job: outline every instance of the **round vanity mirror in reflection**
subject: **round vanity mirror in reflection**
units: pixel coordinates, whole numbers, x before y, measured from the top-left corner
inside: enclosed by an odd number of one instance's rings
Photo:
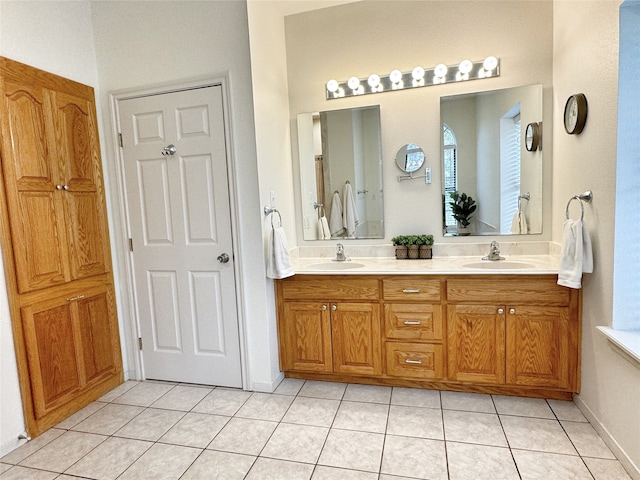
[[[424,151],[417,145],[413,144],[406,144],[398,150],[396,157],[396,162],[399,168],[405,172],[410,173],[417,171],[423,164],[425,159]]]

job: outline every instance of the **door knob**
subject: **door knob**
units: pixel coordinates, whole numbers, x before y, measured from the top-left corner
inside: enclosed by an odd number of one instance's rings
[[[221,253],[217,258],[218,262],[221,263],[228,263],[230,259],[229,255],[226,253]]]
[[[171,144],[163,148],[162,152],[161,152],[163,156],[173,156],[177,151],[177,149],[175,145]]]

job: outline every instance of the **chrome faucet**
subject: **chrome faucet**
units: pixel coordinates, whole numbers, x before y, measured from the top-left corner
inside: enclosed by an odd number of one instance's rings
[[[490,250],[488,255],[484,257],[482,257],[482,260],[488,260],[493,261],[504,260],[505,258],[501,256],[500,257],[500,252],[499,245],[497,241],[492,241],[490,245]]]
[[[341,262],[349,260],[347,256],[345,255],[344,248],[343,244],[337,242],[336,247],[336,258],[332,260],[337,261]]]

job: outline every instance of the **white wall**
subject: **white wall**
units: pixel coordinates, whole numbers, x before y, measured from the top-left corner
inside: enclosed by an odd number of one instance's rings
[[[620,1],[586,1],[576,2],[563,0],[554,2],[554,119],[553,240],[560,242],[566,203],[572,195],[591,189],[594,195],[593,203],[585,207],[585,222],[590,232],[594,250],[594,273],[585,275],[583,283],[582,388],[579,398],[637,466],[640,465],[640,369],[614,350],[594,328],[598,325],[611,326],[612,305],[616,144],[618,60],[618,17]],[[588,103],[588,116],[585,128],[580,135],[568,135],[563,131],[562,115],[567,97],[576,93],[585,93]]]
[[[477,238],[443,238],[441,224],[441,137],[439,111],[439,96],[540,83],[545,86],[545,140],[551,140],[552,30],[552,3],[536,1],[388,1],[380,1],[354,3],[290,16],[285,19],[288,62],[289,98],[292,119],[299,113],[331,110],[375,104],[381,104],[383,168],[385,209],[385,236],[387,240],[398,234],[423,231],[434,234],[437,242],[477,242]],[[465,58],[479,60],[493,54],[501,59],[501,76],[497,78],[327,101],[323,88],[329,79],[344,80],[353,75],[365,77],[372,73],[385,74],[395,68],[409,72],[418,64],[431,68],[439,63],[454,64]],[[425,165],[432,168],[433,184],[427,185],[422,181],[397,182],[396,176],[401,173],[393,162],[397,151],[405,143],[415,143],[424,149],[426,157]],[[543,151],[545,158],[545,220],[542,235],[525,237],[527,241],[551,239],[551,152]],[[293,149],[296,202],[299,202],[297,152]],[[292,130],[293,143],[297,146],[297,133]],[[297,209],[297,221],[301,223],[301,211]],[[384,243],[378,240],[357,242]]]
[[[105,160],[110,178],[116,179],[113,133],[107,93],[153,85],[178,83],[197,78],[229,77],[231,143],[229,147],[233,160],[231,167],[231,188],[236,191],[235,214],[238,222],[236,260],[241,273],[239,281],[240,312],[246,323],[245,351],[247,356],[248,389],[271,390],[279,381],[274,313],[267,305],[272,304],[273,292],[266,280],[263,243],[262,218],[254,124],[248,26],[246,4],[240,1],[218,1],[196,2],[172,1],[96,1],[91,3],[98,69],[101,91],[99,101],[103,106]],[[114,180],[110,182],[115,229],[123,225]],[[124,237],[120,236],[116,248],[118,264],[124,265],[126,257]],[[120,313],[125,324],[131,325],[132,320],[125,311]]]
[[[2,1],[0,5],[0,55],[80,82],[95,87],[97,83],[97,73],[91,23],[90,7],[87,2],[52,1],[48,2],[10,2]],[[5,285],[4,270],[0,274],[0,404],[0,457],[18,445],[18,436],[25,430],[18,380]]]

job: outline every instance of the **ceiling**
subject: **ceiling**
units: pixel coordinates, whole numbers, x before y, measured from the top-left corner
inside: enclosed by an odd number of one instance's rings
[[[304,12],[314,10],[330,7],[347,3],[352,3],[359,0],[274,0],[273,2],[279,9],[284,16],[286,16]]]

